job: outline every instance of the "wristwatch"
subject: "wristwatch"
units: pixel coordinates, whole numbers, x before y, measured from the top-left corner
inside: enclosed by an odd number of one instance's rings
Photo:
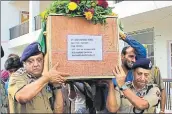
[[[128,88],[126,84],[125,84],[121,86],[120,89],[122,91],[127,89]]]

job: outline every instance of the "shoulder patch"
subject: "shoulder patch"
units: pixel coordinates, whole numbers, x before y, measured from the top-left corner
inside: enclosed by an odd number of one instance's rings
[[[26,71],[24,68],[23,68],[21,68],[17,70],[14,74],[15,75],[22,75],[27,72]]]

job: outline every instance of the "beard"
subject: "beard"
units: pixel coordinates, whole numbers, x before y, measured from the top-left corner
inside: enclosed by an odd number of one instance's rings
[[[124,66],[129,70],[131,70],[133,65],[133,62],[124,61]]]

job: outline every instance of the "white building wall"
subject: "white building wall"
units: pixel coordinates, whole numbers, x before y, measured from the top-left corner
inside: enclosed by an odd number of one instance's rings
[[[48,9],[53,1],[40,1],[40,12],[44,12],[42,11],[46,10],[47,7]]]
[[[11,53],[11,50],[8,49],[8,42],[10,38],[9,29],[10,28],[14,26],[19,24],[19,10],[14,7],[10,4],[9,5],[9,1],[1,1],[1,44],[4,50],[5,54],[6,55],[2,58],[1,59],[1,69],[5,68],[4,67],[4,61],[8,58],[6,57],[10,54],[8,53]],[[14,51],[13,53],[15,53]]]
[[[7,2],[9,2],[9,4],[10,4],[14,7],[21,11],[29,11],[29,1],[18,1],[12,0]]]
[[[35,31],[31,32],[28,34],[23,35],[17,38],[10,40],[10,35],[9,28],[11,28],[15,26],[20,24],[20,11],[29,11],[28,6],[30,2],[26,1],[14,1],[14,4],[12,1],[12,3],[8,1],[2,1],[1,4],[1,44],[3,47],[5,54],[6,55],[2,58],[1,59],[1,69],[4,69],[4,65],[5,61],[10,53],[14,53],[19,55],[20,57],[23,51],[23,50],[28,44],[33,42],[36,41],[40,33],[40,30]],[[37,4],[30,4],[31,5],[33,6],[30,6],[35,8],[31,10],[30,11],[34,11],[32,13],[36,10],[38,10],[35,15],[32,15],[33,17],[31,17],[32,19],[37,15],[39,14],[40,5],[39,3]],[[44,6],[46,6],[45,4]],[[34,24],[33,22],[32,24]]]
[[[126,23],[123,21],[121,21],[125,23],[124,27],[124,31],[126,32],[130,32],[154,27],[154,35],[155,33],[154,42],[154,49],[155,65],[156,65],[160,68],[161,72],[163,78],[169,78],[168,75],[171,72],[168,72],[169,63],[168,56],[168,40],[172,40],[172,16],[168,16],[170,17],[164,18],[161,20],[157,21],[153,23],[147,23],[145,22],[137,24],[127,23]]]
[[[156,26],[155,27],[155,35],[158,35],[155,38],[155,59],[158,66],[160,66],[160,67],[162,71],[162,76],[167,78],[167,77],[171,76],[168,74],[172,73],[168,71],[169,66],[169,62],[168,55],[169,57],[168,53],[169,55],[168,48],[168,40],[172,40],[172,16],[169,18],[164,20],[163,23],[156,24],[158,25]],[[160,35],[162,36],[159,36]]]
[[[29,33],[30,33],[34,32],[35,28],[35,21],[34,17],[38,15],[39,15],[40,11],[40,1],[29,1],[29,17],[30,15],[29,20]]]
[[[112,10],[116,13],[120,15],[119,16],[120,18],[124,18],[130,16],[142,13],[149,11],[154,10],[165,7],[170,6],[172,5],[172,1],[123,1],[114,5],[116,7]]]

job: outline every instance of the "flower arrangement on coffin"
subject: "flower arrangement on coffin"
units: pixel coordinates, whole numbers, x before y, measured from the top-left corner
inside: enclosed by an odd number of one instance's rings
[[[52,3],[49,8],[48,8],[43,12],[40,15],[43,21],[46,21],[47,18],[50,13],[53,13],[65,15],[70,17],[83,16],[89,21],[93,22],[95,24],[99,23],[104,24],[106,23],[106,16],[116,16],[118,15],[112,12],[112,8],[108,7],[108,3],[107,0],[57,0],[53,2]]]

